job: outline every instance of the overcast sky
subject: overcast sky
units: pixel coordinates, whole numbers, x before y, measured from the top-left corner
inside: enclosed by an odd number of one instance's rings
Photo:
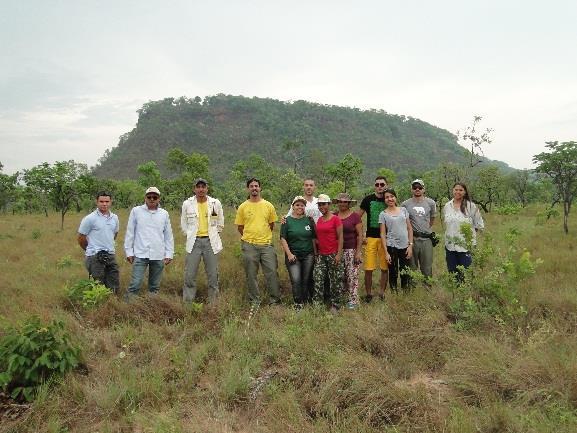
[[[390,113],[410,115],[455,133],[470,124],[474,114],[483,116],[482,128],[494,128],[493,143],[484,149],[487,157],[502,160],[517,168],[530,168],[533,155],[544,150],[544,142],[577,140],[577,0],[521,1],[496,0],[378,1],[194,1],[0,0],[0,158],[6,174],[41,163],[72,159],[93,166],[106,149],[117,145],[118,137],[134,127],[142,103],[171,96],[205,96],[220,93],[291,100],[302,99],[322,103],[384,110]]]

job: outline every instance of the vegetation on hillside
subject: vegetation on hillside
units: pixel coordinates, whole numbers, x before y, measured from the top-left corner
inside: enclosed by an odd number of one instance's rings
[[[199,153],[207,155],[211,159],[213,178],[223,182],[236,161],[251,153],[262,156],[279,168],[293,168],[301,175],[313,176],[319,165],[333,163],[350,153],[358,157],[366,168],[366,176],[384,166],[404,174],[409,168],[419,172],[429,170],[446,161],[460,164],[469,160],[468,151],[457,144],[457,136],[410,116],[388,114],[382,110],[364,110],[300,101],[285,102],[272,99],[243,97],[220,94],[203,98],[170,98],[146,103],[138,112],[139,116],[136,128],[121,136],[118,145],[105,153],[94,171],[97,176],[118,179],[135,178],[138,166],[151,160],[156,162],[162,174],[169,177],[175,173],[166,162],[166,155],[172,148],[178,148],[187,153]]]

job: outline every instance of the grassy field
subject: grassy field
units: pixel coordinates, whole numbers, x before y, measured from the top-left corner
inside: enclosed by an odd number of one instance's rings
[[[542,260],[535,273],[518,284],[519,300],[525,313],[509,318],[488,316],[459,327],[452,316],[453,295],[438,281],[429,292],[419,287],[407,295],[387,295],[385,302],[377,301],[334,316],[321,309],[308,308],[296,314],[290,307],[290,287],[284,264],[279,267],[286,306],[265,308],[249,319],[236,229],[229,211],[220,268],[221,296],[217,309],[186,309],[180,302],[184,261],[184,238],[178,229],[178,212],[172,212],[177,255],[164,274],[160,296],[128,304],[114,298],[94,311],[84,312],[71,307],[65,296],[67,286],[86,276],[81,249],[76,244],[76,230],[82,215],[68,215],[63,232],[59,231],[58,217],[0,215],[0,330],[35,315],[46,321],[60,318],[82,350],[83,366],[40,392],[35,402],[17,418],[2,417],[1,432],[463,432],[577,432],[577,235],[577,218],[572,217],[569,236],[563,234],[560,220],[540,221],[536,207],[511,216],[487,215],[485,224],[495,247],[488,260],[487,272],[501,260],[499,253],[507,249],[506,234],[512,227],[518,230],[517,246]],[[435,249],[435,271],[438,276],[446,269],[441,245]],[[120,210],[121,228],[118,245],[121,253],[128,212]],[[124,291],[130,275],[130,265],[121,263],[121,286]],[[201,296],[206,293],[204,276],[200,277]]]

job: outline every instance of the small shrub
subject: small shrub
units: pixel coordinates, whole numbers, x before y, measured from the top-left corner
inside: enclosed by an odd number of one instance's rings
[[[71,266],[75,264],[70,255],[66,255],[61,258],[57,261],[56,265],[58,269],[62,269],[71,267]]]
[[[449,308],[458,328],[468,328],[488,317],[499,323],[515,319],[526,314],[526,308],[520,303],[518,292],[520,282],[535,273],[535,267],[542,262],[538,259],[534,260],[528,251],[524,250],[520,251],[516,244],[520,233],[515,229],[510,230],[504,235],[508,245],[505,252],[496,249],[490,237],[486,235],[484,244],[476,248],[472,246],[472,237],[467,231],[472,229],[468,227],[462,227],[468,249],[473,253],[473,265],[467,269],[463,269],[465,280],[462,284],[455,281],[445,281],[446,286],[453,295],[453,301]]]
[[[519,214],[522,209],[522,206],[518,204],[508,204],[495,208],[494,211],[499,215],[515,215]]]
[[[42,233],[40,230],[36,229],[34,230],[33,230],[31,235],[32,239],[39,239],[41,237]]]
[[[19,399],[33,400],[40,385],[53,377],[62,375],[79,364],[80,350],[71,344],[69,335],[65,332],[63,322],[55,321],[46,326],[36,317],[32,317],[20,329],[10,328],[0,341],[0,388],[10,393],[12,398]]]
[[[99,282],[93,279],[83,279],[71,286],[68,290],[67,297],[73,303],[81,306],[86,309],[92,309],[97,307],[102,304],[112,295],[112,291]]]

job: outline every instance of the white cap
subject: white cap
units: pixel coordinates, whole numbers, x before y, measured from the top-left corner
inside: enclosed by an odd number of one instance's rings
[[[331,200],[329,196],[325,194],[319,194],[317,201],[317,203],[331,203]]]
[[[146,190],[145,195],[150,193],[154,193],[160,196],[160,192],[158,188],[153,186],[151,187],[150,187]]]

